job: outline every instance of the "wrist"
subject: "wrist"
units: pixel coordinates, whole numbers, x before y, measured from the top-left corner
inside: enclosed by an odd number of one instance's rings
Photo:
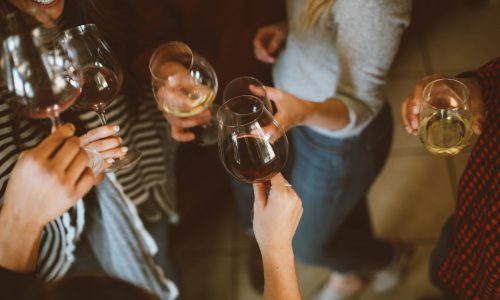
[[[294,256],[292,246],[291,244],[287,245],[277,245],[273,246],[271,245],[266,245],[260,248],[261,253],[263,260],[268,261],[277,261],[285,259],[292,259],[293,261]]]
[[[35,222],[28,222],[15,214],[7,213],[5,209],[0,210],[0,266],[4,267],[13,271],[20,272],[30,272],[35,269],[36,261],[36,257],[38,252],[39,242],[43,227]]]

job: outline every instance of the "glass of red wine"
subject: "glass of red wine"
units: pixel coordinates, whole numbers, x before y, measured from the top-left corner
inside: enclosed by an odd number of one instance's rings
[[[264,105],[261,99],[252,95],[241,95],[225,101],[220,107],[217,113],[217,119],[219,124],[218,137],[219,154],[222,162],[227,171],[238,180],[248,183],[266,182],[282,170],[285,165],[288,155],[288,140],[283,129]]]
[[[121,88],[123,81],[123,75],[122,70],[118,61],[97,28],[95,24],[86,24],[69,29],[64,31],[61,37],[58,41],[58,46],[63,49],[66,49],[82,75],[83,83],[81,93],[73,107],[80,110],[91,110],[97,113],[102,125],[106,125],[107,121],[105,113],[106,108],[117,96]],[[106,171],[114,171],[131,166],[141,158],[141,153],[131,148],[124,157],[116,159]]]
[[[51,119],[53,130],[61,124],[59,115],[72,105],[80,95],[81,91],[82,80],[79,73],[74,70],[72,61],[63,49],[50,49],[43,47],[38,39],[30,32],[8,36],[3,43],[2,61],[1,65],[3,73],[4,97],[14,111],[26,117],[36,119]],[[85,149],[90,157],[89,166],[95,174],[100,173],[103,163],[99,153],[90,149]]]
[[[265,108],[270,112],[274,114],[276,110],[272,102],[268,97],[264,84],[256,78],[249,76],[243,76],[234,79],[226,85],[223,94],[223,102],[234,98],[238,96],[243,96],[245,95],[254,96],[260,99],[263,103]]]

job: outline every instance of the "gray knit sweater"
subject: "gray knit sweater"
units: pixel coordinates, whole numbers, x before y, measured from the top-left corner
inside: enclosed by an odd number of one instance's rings
[[[344,102],[349,107],[350,125],[338,130],[330,130],[322,128],[312,128],[319,132],[332,137],[342,138],[357,135],[372,121],[384,104],[384,97],[382,91],[386,76],[396,53],[402,33],[409,24],[412,0],[337,0],[332,9],[332,13],[326,23],[326,27],[319,27],[307,30],[302,29],[300,24],[306,0],[287,0],[289,32],[285,49],[280,54],[273,71],[275,86],[306,100],[320,102],[333,97]]]

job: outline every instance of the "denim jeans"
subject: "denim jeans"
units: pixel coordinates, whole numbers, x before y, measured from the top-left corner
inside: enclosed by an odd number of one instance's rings
[[[286,176],[303,202],[304,212],[293,241],[293,246],[296,257],[305,263],[322,266],[341,273],[369,273],[380,269],[389,264],[394,255],[393,247],[387,242],[374,237],[367,205],[366,195],[371,185],[382,168],[388,155],[392,138],[392,119],[390,109],[387,104],[370,125],[358,136],[340,139],[328,137],[304,126],[295,128],[287,134],[290,140],[290,154],[285,172]],[[250,187],[234,183],[236,196],[245,226],[251,225],[249,218],[252,204]]]

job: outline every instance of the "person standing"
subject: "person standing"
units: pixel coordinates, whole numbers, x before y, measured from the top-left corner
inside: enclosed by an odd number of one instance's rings
[[[470,154],[467,164],[459,182],[457,202],[454,213],[444,224],[437,244],[431,256],[430,276],[434,284],[442,289],[447,299],[500,299],[500,142],[500,56],[476,70],[458,75],[458,79],[469,88],[472,114],[472,131],[479,136]],[[412,94],[402,103],[401,112],[403,123],[408,133],[416,135],[420,124],[419,117],[423,102],[422,90],[427,83],[444,76],[434,75],[422,79],[415,87]]]
[[[366,194],[387,159],[392,137],[392,116],[382,91],[388,71],[397,51],[402,33],[409,24],[412,0],[336,0],[287,0],[288,20],[261,28],[254,38],[255,57],[264,62],[274,64],[273,77],[276,88],[267,88],[268,97],[275,102],[277,110],[275,117],[288,133],[291,143],[288,177],[304,204],[304,216],[294,239],[294,249],[299,260],[328,268],[331,272],[330,281],[316,294],[316,299],[343,299],[359,292],[366,285],[365,277],[374,277],[373,287],[379,291],[387,290],[397,284],[409,252],[394,243],[376,238],[371,227]],[[239,206],[245,207],[243,198]]]

